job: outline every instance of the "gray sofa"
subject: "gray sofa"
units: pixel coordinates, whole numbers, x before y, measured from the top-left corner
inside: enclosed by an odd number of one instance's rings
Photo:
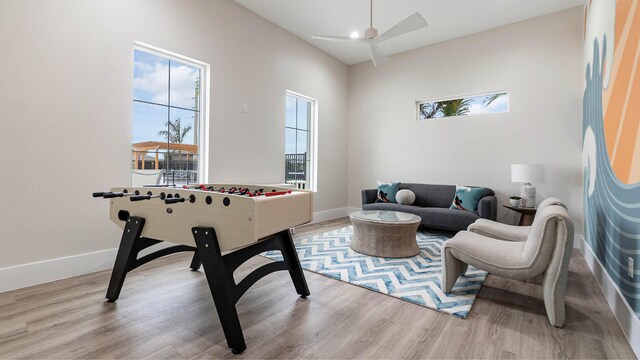
[[[362,210],[385,210],[411,213],[421,217],[421,225],[426,227],[451,231],[457,231],[466,230],[468,226],[478,219],[483,218],[495,221],[497,216],[497,200],[493,191],[488,188],[478,204],[478,211],[474,212],[449,208],[454,198],[456,185],[439,185],[408,183],[400,183],[400,189],[409,189],[417,196],[413,205],[404,205],[393,203],[376,203],[377,189],[370,189],[362,190]]]

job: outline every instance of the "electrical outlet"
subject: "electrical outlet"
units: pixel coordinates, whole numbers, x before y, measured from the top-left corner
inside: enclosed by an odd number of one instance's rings
[[[634,278],[634,261],[632,257],[628,257],[628,275],[630,278]]]

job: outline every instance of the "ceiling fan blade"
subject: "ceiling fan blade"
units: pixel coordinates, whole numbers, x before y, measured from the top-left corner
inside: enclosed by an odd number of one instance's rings
[[[417,12],[403,20],[384,33],[377,37],[375,41],[377,44],[390,39],[427,26],[426,20]]]
[[[368,44],[370,45],[369,50],[370,56],[374,64],[374,66],[377,66],[382,65],[389,61],[389,59],[376,44],[372,43]]]
[[[370,39],[358,38],[345,37],[335,36],[323,36],[313,35],[312,38],[313,39],[330,41],[351,42],[368,42],[372,41]]]

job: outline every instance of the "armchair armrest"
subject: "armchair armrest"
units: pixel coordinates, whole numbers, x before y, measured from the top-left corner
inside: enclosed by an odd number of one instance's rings
[[[362,205],[374,203],[376,201],[377,195],[377,189],[366,189],[361,191],[362,203]]]
[[[478,205],[478,215],[482,218],[491,220],[495,221],[497,218],[497,198],[494,196],[485,196],[479,200]]]

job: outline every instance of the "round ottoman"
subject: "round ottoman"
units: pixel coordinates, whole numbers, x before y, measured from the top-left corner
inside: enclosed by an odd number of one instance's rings
[[[367,255],[379,257],[411,257],[417,255],[419,251],[416,238],[416,231],[422,219],[418,216],[407,213],[391,211],[358,211],[350,214],[351,221],[353,225],[354,231],[350,246],[354,251]]]

